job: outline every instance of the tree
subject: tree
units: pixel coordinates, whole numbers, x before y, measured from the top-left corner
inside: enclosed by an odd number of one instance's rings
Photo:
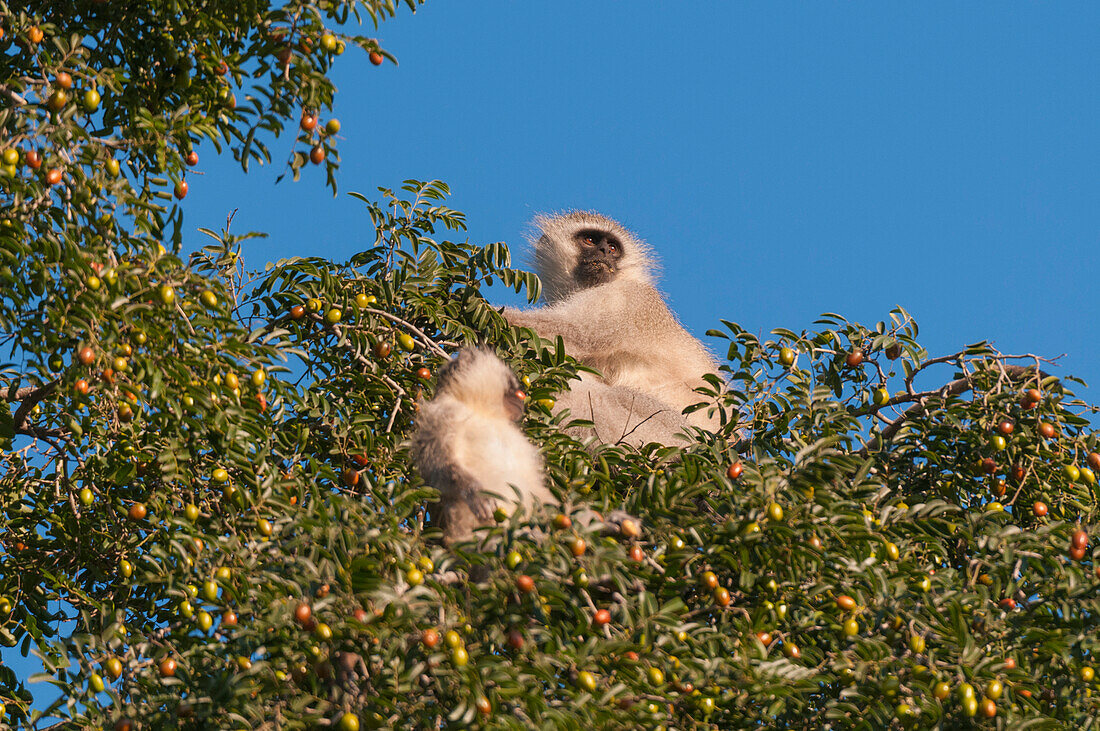
[[[179,3],[149,2],[0,5],[4,65],[0,264],[0,323],[10,362],[0,374],[0,552],[0,638],[37,653],[63,696],[49,712],[80,728],[230,728],[524,726],[616,728],[1082,725],[1100,712],[1093,690],[1100,580],[1093,553],[1100,446],[1068,384],[1043,374],[1039,357],[1013,358],[981,342],[947,356],[929,357],[904,309],[870,329],[826,314],[812,331],[777,330],[764,341],[729,323],[711,334],[728,342],[724,372],[700,401],[723,412],[726,426],[686,447],[586,447],[563,433],[551,399],[578,370],[561,345],[509,327],[480,289],[497,279],[537,299],[538,279],[511,267],[507,246],[450,242],[465,218],[446,206],[446,184],[414,181],[362,201],[376,233],[374,244],[345,262],[298,258],[246,274],[237,255],[242,238],[227,227],[187,260],[180,259],[187,159],[200,139],[229,147],[242,163],[269,159],[273,138],[296,124],[292,171],[321,148],[332,186],[338,157],[316,114],[333,103],[328,66],[346,43],[386,59],[375,41],[337,30],[355,12],[379,21],[397,11],[393,2]],[[455,348],[483,338],[494,344],[527,381],[535,404],[524,427],[545,453],[562,511],[501,517],[487,549],[442,547],[430,520],[432,491],[409,465],[406,443],[419,397],[432,395],[434,371]],[[583,529],[576,510],[620,507],[643,519],[643,535],[600,536]],[[24,678],[0,667],[0,694],[9,724],[35,725]],[[476,585],[466,579],[472,565],[488,578]]]

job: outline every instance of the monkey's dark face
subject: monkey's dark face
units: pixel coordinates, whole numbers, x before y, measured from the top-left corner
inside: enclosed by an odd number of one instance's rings
[[[574,269],[574,275],[577,282],[586,288],[613,281],[618,274],[620,261],[624,254],[622,242],[612,233],[597,229],[584,229],[575,233],[574,238],[578,251],[577,263]]]
[[[525,401],[527,396],[518,380],[514,376],[505,391],[504,396],[504,402],[506,411],[511,419],[516,422],[522,421],[525,409]]]

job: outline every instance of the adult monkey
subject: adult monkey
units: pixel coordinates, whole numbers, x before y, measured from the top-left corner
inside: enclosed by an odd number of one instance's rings
[[[602,373],[602,384],[587,375],[559,400],[559,408],[569,407],[574,416],[593,420],[598,437],[606,441],[625,423],[640,421],[639,434],[660,437],[649,441],[675,443],[678,427],[686,424],[716,431],[721,426],[718,416],[703,408],[681,417],[683,409],[706,399],[694,389],[708,385],[701,376],[718,371],[718,365],[702,343],[683,328],[654,285],[656,265],[650,247],[615,221],[594,212],[573,212],[534,219],[540,234],[533,242],[537,274],[543,282],[544,307],[524,310],[505,307],[504,315],[513,325],[530,328],[543,338],[562,337],[568,354]],[[638,443],[628,435],[623,441]]]

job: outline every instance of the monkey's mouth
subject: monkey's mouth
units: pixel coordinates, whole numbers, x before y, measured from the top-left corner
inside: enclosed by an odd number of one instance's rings
[[[606,261],[598,260],[590,260],[579,263],[575,269],[574,274],[577,280],[586,286],[591,286],[608,282],[613,280],[616,274],[615,267]]]

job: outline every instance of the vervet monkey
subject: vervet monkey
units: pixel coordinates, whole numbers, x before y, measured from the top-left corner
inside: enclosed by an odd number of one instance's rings
[[[420,403],[417,419],[417,429],[411,444],[413,458],[425,482],[440,491],[439,508],[445,541],[448,545],[470,538],[474,528],[492,523],[495,507],[522,505],[528,510],[555,500],[547,487],[543,461],[537,449],[526,437],[517,423],[523,419],[525,395],[514,373],[491,351],[479,348],[462,350],[439,371],[435,398]]]
[[[524,310],[505,308],[504,315],[514,325],[531,328],[542,338],[562,337],[568,353],[584,364],[599,370],[608,386],[629,388],[671,408],[677,416],[687,407],[706,400],[693,389],[707,385],[701,376],[718,371],[717,363],[699,340],[687,332],[672,313],[654,284],[655,261],[649,247],[612,219],[589,211],[535,218],[540,234],[533,242],[537,272],[543,283],[544,308]],[[685,416],[689,424],[717,431],[721,421],[703,408]],[[614,429],[600,412],[594,414],[599,433]],[[623,422],[622,413],[609,404],[610,422]],[[612,401],[625,401],[630,394],[604,394]],[[572,409],[584,393],[564,399]]]

